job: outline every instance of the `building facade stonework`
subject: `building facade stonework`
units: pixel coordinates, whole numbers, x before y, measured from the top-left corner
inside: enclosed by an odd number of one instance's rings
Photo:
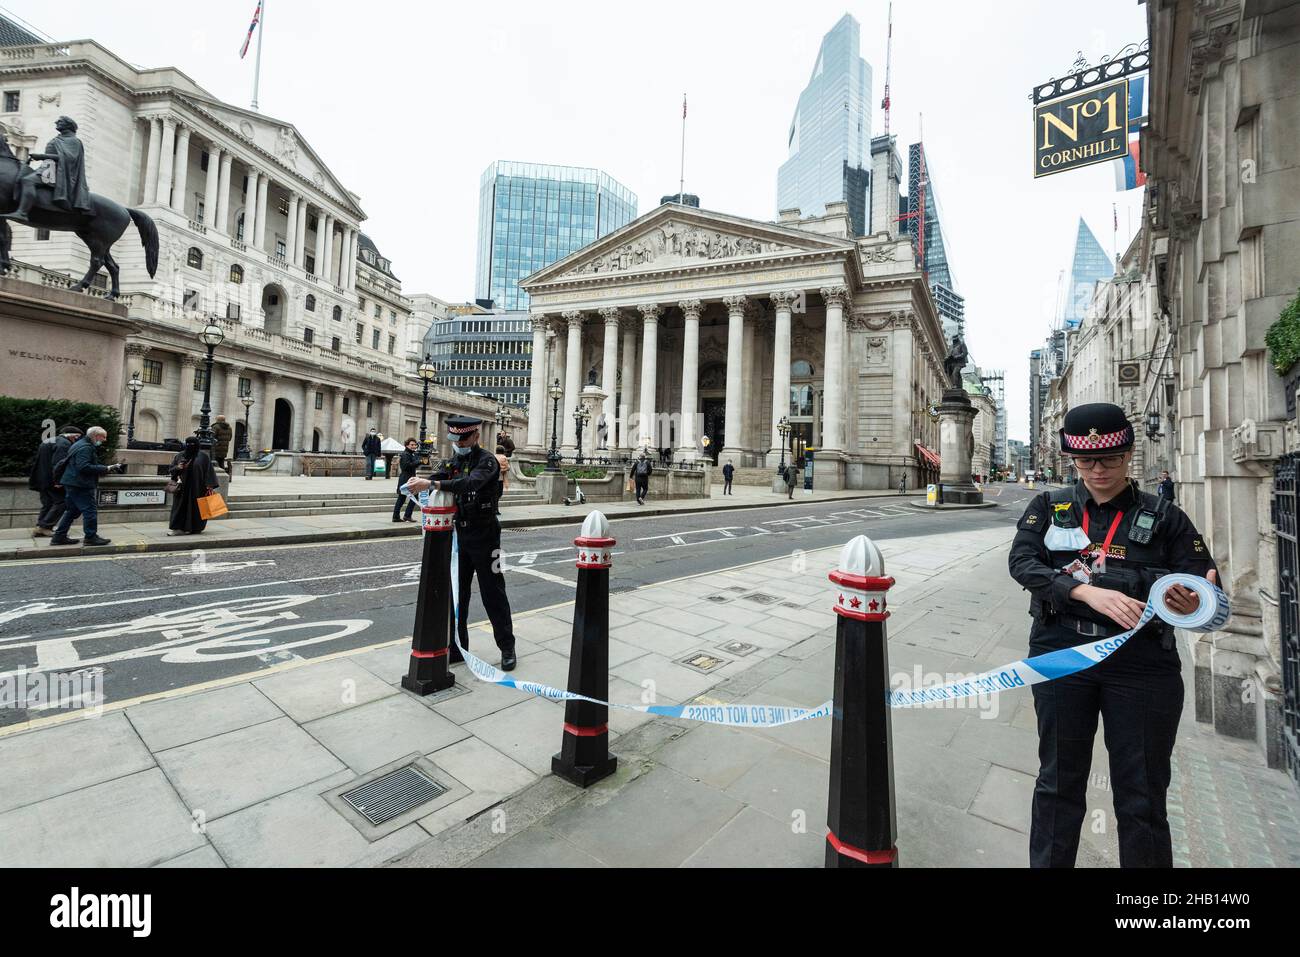
[[[592,378],[604,393],[610,449],[627,452],[640,448],[671,450],[676,458],[710,457],[742,467],[776,466],[784,449],[776,427],[784,417],[804,446],[815,449],[815,483],[822,488],[894,488],[905,474],[910,487],[932,476],[923,453],[938,447],[938,422],[926,412],[942,398],[945,343],[935,305],[907,240],[881,236],[853,240],[844,203],[831,203],[825,217],[761,222],[674,204],[664,205],[520,283],[530,298],[535,362],[530,399],[528,449],[538,453],[548,446],[551,428],[548,389],[557,379],[563,390],[560,432],[563,453],[573,453],[576,440],[572,417],[581,390]]]

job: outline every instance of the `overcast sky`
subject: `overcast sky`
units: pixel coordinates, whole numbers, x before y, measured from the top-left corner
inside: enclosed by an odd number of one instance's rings
[[[423,291],[454,302],[473,298],[479,175],[492,160],[507,159],[598,167],[634,190],[643,214],[678,187],[682,93],[689,95],[685,185],[709,209],[765,220],[776,219],[776,178],[796,100],[809,79],[821,38],[848,11],[862,24],[862,53],[873,70],[873,135],[881,134],[888,2],[665,0],[653,3],[500,0],[467,4],[324,0],[267,0],[260,100],[263,113],[293,123],[340,179],[359,196],[369,218],[363,227],[393,264],[407,294]],[[1030,89],[1067,71],[1079,50],[1093,62],[1145,37],[1145,6],[1131,0],[997,0],[899,0],[894,5],[892,127],[903,155],[922,125],[950,261],[966,303],[968,345],[979,366],[1005,369],[1010,438],[1026,439],[1028,428],[1028,351],[1040,345],[1049,327],[1081,214],[1113,255],[1112,204],[1118,204],[1119,246],[1137,229],[1141,190],[1117,194],[1110,163],[1033,181]],[[3,0],[8,9],[58,40],[91,38],[138,66],[175,65],[223,101],[248,106],[255,59],[237,57],[257,0],[60,0]]]

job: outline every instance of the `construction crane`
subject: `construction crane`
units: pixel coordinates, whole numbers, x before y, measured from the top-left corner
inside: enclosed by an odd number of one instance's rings
[[[887,53],[886,58],[886,74],[882,106],[884,113],[884,134],[887,138],[890,134],[890,111],[891,103],[890,92],[892,45],[892,1],[888,9]]]

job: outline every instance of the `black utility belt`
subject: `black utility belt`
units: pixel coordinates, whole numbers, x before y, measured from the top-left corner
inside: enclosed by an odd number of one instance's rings
[[[455,518],[455,527],[459,529],[490,528],[496,523],[493,520],[495,516],[490,515],[482,518]]]

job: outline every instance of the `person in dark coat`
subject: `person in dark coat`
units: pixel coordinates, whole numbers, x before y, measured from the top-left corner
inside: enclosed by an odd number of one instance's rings
[[[213,425],[214,441],[211,458],[219,466],[231,474],[231,464],[229,460],[229,447],[233,437],[233,429],[226,420],[225,415],[217,415]]]
[[[42,507],[37,519],[34,537],[52,537],[54,528],[65,509],[65,492],[61,486],[55,485],[53,476],[54,466],[67,456],[73,443],[82,437],[82,429],[73,425],[63,425],[53,439],[43,442],[38,449],[29,479],[29,489],[39,492]]]
[[[732,483],[734,475],[734,465],[729,461],[722,467],[722,474],[724,481],[723,495],[733,494],[732,489]]]
[[[198,438],[192,435],[186,438],[184,450],[174,457],[169,473],[172,480],[178,483],[178,489],[173,495],[168,535],[202,533],[208,521],[201,516],[197,500],[206,496],[219,486],[218,480],[209,455],[201,449]]]
[[[653,471],[653,464],[643,448],[632,467],[632,475],[635,487],[637,505],[643,504],[648,494],[648,484]]]
[[[393,511],[392,521],[397,522],[402,521],[413,522],[412,514],[415,507],[415,502],[408,498],[399,490],[407,481],[415,476],[420,463],[419,444],[415,438],[408,438],[398,464],[399,474],[397,482],[398,492]],[[404,501],[406,502],[405,516],[401,516],[401,509]]]
[[[1158,485],[1158,497],[1173,503],[1175,499],[1175,493],[1174,484],[1167,470],[1162,470],[1161,475],[1161,479]]]
[[[362,451],[366,460],[366,480],[373,480],[375,462],[381,453],[382,444],[376,429],[371,429],[362,443]]]
[[[82,517],[85,533],[84,545],[101,546],[109,544],[110,540],[97,536],[97,487],[100,476],[123,471],[122,463],[105,466],[98,461],[98,449],[107,439],[107,431],[98,426],[90,426],[84,437],[73,443],[64,460],[54,462],[54,481],[65,490],[67,507],[54,529],[50,542],[51,546],[76,544],[79,540],[69,538],[67,534],[72,524],[78,517]]]
[[[785,478],[788,499],[792,499],[795,488],[800,474],[800,470],[796,462],[792,462],[786,466]]]

